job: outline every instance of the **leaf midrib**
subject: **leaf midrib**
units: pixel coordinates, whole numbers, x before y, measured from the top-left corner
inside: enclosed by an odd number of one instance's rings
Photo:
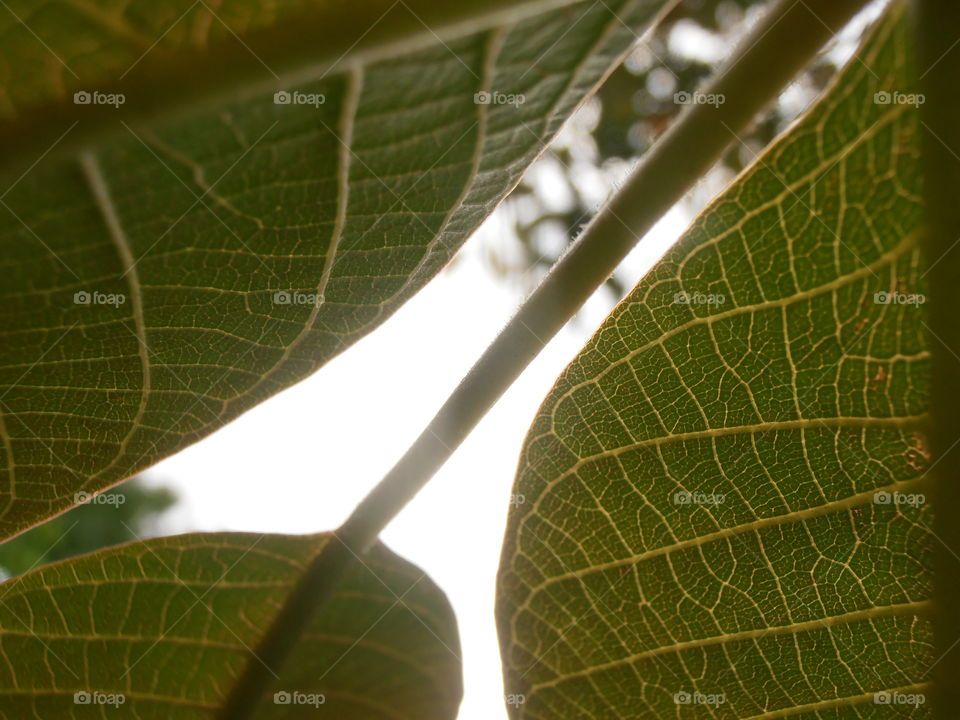
[[[746,523],[721,528],[715,531],[646,550],[640,553],[601,563],[596,563],[580,570],[573,570],[551,576],[548,580],[536,586],[530,586],[528,600],[518,607],[518,612],[528,607],[530,599],[544,589],[557,583],[571,579],[579,579],[621,567],[635,565],[650,559],[701,546],[719,540],[740,535],[750,531],[798,522],[819,517],[840,510],[847,510],[872,503],[874,494],[885,491],[892,493],[924,486],[929,481],[926,474],[911,479],[869,489],[846,497],[787,513],[762,517]]]
[[[142,377],[140,400],[136,413],[119,445],[114,459],[99,471],[90,481],[112,470],[125,456],[129,442],[139,430],[149,401],[151,388],[151,370],[142,295],[142,290],[134,257],[111,195],[110,186],[103,174],[98,160],[93,152],[84,152],[79,157],[83,175],[103,222],[120,259],[122,275],[126,280],[130,293],[131,309],[133,317]]]

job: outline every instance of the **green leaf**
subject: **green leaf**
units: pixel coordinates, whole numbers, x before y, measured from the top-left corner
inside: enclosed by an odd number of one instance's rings
[[[918,242],[921,214],[917,108],[908,102],[915,62],[901,5],[891,10],[823,98],[704,211],[683,238],[617,308],[559,379],[544,404],[525,443],[514,493],[524,501],[511,510],[499,581],[498,619],[508,694],[524,700],[512,707],[516,718],[858,718],[927,717],[928,671],[934,661],[928,612],[931,590],[931,513],[925,501],[929,453],[921,429],[929,402],[928,352],[924,335],[923,278]]]
[[[0,316],[0,538],[14,534],[73,505],[75,493],[100,491],[208,434],[239,414],[306,376],[382,322],[436,273],[517,181],[566,118],[620,58],[661,1],[622,0],[610,4],[580,2],[506,27],[496,27],[371,59],[349,55],[335,67],[302,72],[290,83],[252,84],[215,103],[207,102],[151,119],[104,121],[110,105],[84,105],[100,135],[78,153],[69,148],[73,125],[63,124],[63,141],[34,166],[9,168],[0,178],[0,247],[5,278]],[[13,2],[30,29],[7,18],[7,65],[36,69],[35,24],[66,63],[125,65],[130,48],[112,33],[95,34],[100,4],[68,4],[88,20],[67,30],[60,2],[33,12]],[[166,57],[208,30],[223,36],[227,2],[215,18],[202,2],[168,35]],[[139,3],[111,21],[148,38],[172,22],[172,7]],[[274,91],[301,94],[310,104],[275,104]],[[24,90],[17,81],[17,95],[41,103],[51,89]]]
[[[0,664],[0,714],[5,717],[101,718],[119,709],[118,717],[208,719],[220,706],[255,649],[261,637],[308,563],[330,536],[289,536],[224,533],[186,535],[131,544],[47,566],[0,585],[0,655],[13,661]],[[454,614],[441,590],[423,572],[380,545],[350,568],[340,587],[309,624],[295,655],[275,683],[275,696],[265,698],[256,718],[313,717],[452,720],[456,715],[462,690],[458,639]]]

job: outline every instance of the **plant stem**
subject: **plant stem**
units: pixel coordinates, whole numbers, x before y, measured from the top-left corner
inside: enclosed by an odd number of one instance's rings
[[[815,55],[820,48],[867,2],[863,0],[781,0],[759,21],[702,93],[723,96],[722,104],[691,104],[645,156],[620,192],[601,210],[476,363],[416,441],[321,550],[257,650],[257,656],[248,665],[220,717],[235,720],[249,717],[271,681],[267,666],[276,670],[291,650],[311,614],[331,596],[340,576],[356,555],[367,551],[387,524],[429,480],[539,352],[605,280],[651,226],[720,158],[725,150],[745,127]]]
[[[644,234],[713,165],[747,125],[811,59],[827,40],[865,4],[864,0],[781,0],[757,25],[703,93],[725,97],[719,106],[692,104],[646,155],[621,190],[597,215],[551,270],[466,376],[414,444],[350,516],[337,535],[357,552],[365,551],[404,505],[422,488],[538,353],[605,281]]]
[[[960,208],[956,196],[960,183],[960,97],[957,92],[957,79],[960,75],[960,47],[954,47],[960,25],[960,4],[920,0],[917,4],[918,78],[926,100],[921,107],[921,142],[926,224],[924,242],[929,286],[928,323],[932,378],[931,436],[934,516],[933,530],[939,542],[933,542],[934,566],[933,620],[934,624],[934,717],[955,718],[960,701],[960,578],[960,483],[957,476],[960,465],[960,367],[960,328],[956,316],[956,295],[960,282],[960,247]]]

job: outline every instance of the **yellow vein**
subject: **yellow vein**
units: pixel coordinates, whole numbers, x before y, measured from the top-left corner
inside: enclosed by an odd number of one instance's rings
[[[35,638],[39,640],[54,640],[75,643],[101,644],[109,642],[126,643],[147,642],[154,640],[154,636],[143,636],[116,634],[54,633],[36,632],[32,630],[18,630],[10,628],[4,628],[0,638],[0,644],[7,638]],[[204,649],[208,648],[235,651],[239,653],[245,653],[247,649],[245,645],[233,644],[208,638],[174,637],[160,637],[157,643],[168,644]]]
[[[875,697],[881,693],[908,693],[932,688],[932,682],[923,682],[909,685],[872,692],[868,692],[853,696],[833,698],[827,700],[770,711],[748,717],[744,720],[772,720],[776,718],[783,718],[825,710],[850,706],[859,703],[875,701]]]
[[[80,155],[79,160],[82,170],[112,241],[116,248],[124,271],[122,276],[126,277],[130,292],[131,305],[143,378],[140,403],[135,417],[122,441],[112,462],[94,476],[99,477],[108,472],[123,458],[128,444],[139,427],[145,412],[151,387],[151,371],[141,290],[136,263],[110,194],[109,186],[93,153],[85,152]]]
[[[421,270],[433,256],[435,248],[442,242],[444,234],[452,221],[466,201],[480,172],[480,168],[487,137],[490,104],[476,103],[476,131],[475,148],[471,162],[471,166],[461,192],[455,202],[451,205],[433,239],[428,244],[423,255],[412,272],[407,275],[409,279],[402,287],[379,305],[383,307],[402,294],[417,277]],[[488,33],[484,47],[483,63],[478,92],[492,92],[492,86],[497,60],[502,46],[505,30],[500,26]]]
[[[571,679],[585,677],[607,670],[668,654],[682,653],[683,651],[748,640],[758,640],[769,635],[797,634],[810,631],[826,630],[833,626],[849,624],[880,618],[921,615],[926,613],[931,606],[930,601],[915,601],[888,606],[872,607],[818,619],[770,627],[764,627],[690,640],[646,650],[642,652],[605,663],[590,666],[576,672],[563,674],[546,682],[532,685],[531,691],[558,685]]]
[[[799,204],[801,196],[808,194],[835,167],[856,151],[865,146],[912,109],[907,105],[891,106],[888,111],[857,137],[840,152],[824,158],[821,162],[801,176],[786,182],[761,163],[761,156],[756,156],[751,163],[751,167],[745,170],[742,182],[747,183],[764,170],[775,177],[783,187],[772,197],[743,211],[735,222],[719,232],[710,233],[708,238],[694,247],[682,258],[678,260],[677,277],[670,280],[679,279],[688,261],[705,249],[719,245],[728,237],[743,230],[749,221],[776,207],[782,212],[782,203],[791,196],[797,199],[787,210]],[[684,237],[698,229],[702,229],[700,218],[704,218],[732,201],[726,192],[711,201],[699,214],[694,224]],[[736,186],[730,192],[742,192],[742,187]],[[752,260],[752,256],[749,252],[745,254]],[[773,151],[780,149],[774,146]]]
[[[551,426],[555,425],[556,410],[562,401],[570,397],[577,390],[587,386],[597,384],[600,379],[620,366],[654,347],[662,347],[665,341],[695,327],[709,324],[745,314],[787,307],[801,301],[813,299],[824,294],[835,291],[850,285],[863,278],[876,274],[876,270],[892,264],[902,256],[915,249],[921,232],[917,230],[910,233],[895,246],[872,262],[850,273],[838,277],[826,283],[778,299],[734,307],[728,310],[707,315],[699,316],[663,332],[658,337],[630,350],[627,354],[606,366],[603,370],[590,378],[572,385],[560,395],[552,399]],[[554,434],[552,430],[527,441],[527,445],[534,440],[545,435]],[[624,303],[628,305],[631,301],[628,298]]]
[[[465,205],[473,184],[480,172],[480,164],[483,146],[489,136],[488,129],[487,106],[479,104],[477,108],[477,120],[478,132],[476,144],[477,152],[473,159],[472,168],[460,197],[446,214],[440,227],[427,247],[427,251],[407,278],[414,278],[433,256],[433,250],[442,239],[443,234],[459,210]],[[602,46],[610,40],[617,23],[624,24],[617,16],[605,25],[599,37],[571,71],[566,85],[544,116],[545,127],[549,125],[549,118],[555,114],[571,89],[575,87],[578,74],[587,64],[589,59],[596,57]],[[507,31],[505,27],[500,26],[489,32],[479,90],[491,91],[497,58]],[[537,138],[541,145],[528,160],[532,163],[549,148],[552,137],[542,138],[521,121],[520,125]],[[597,91],[619,64],[611,63],[606,73],[595,82],[589,92],[584,93],[582,104]],[[399,290],[378,304],[382,311],[392,301],[408,289],[410,283],[405,283]],[[352,334],[362,333],[374,324],[378,316],[355,329]],[[624,7],[625,12],[634,12],[638,1],[631,0]],[[632,48],[632,44],[619,55],[620,62],[628,55]],[[507,195],[513,186],[502,194]],[[560,132],[559,126],[553,136]],[[501,129],[498,134],[508,132]],[[399,198],[400,204],[404,198]]]
[[[363,67],[358,65],[352,65],[347,74],[346,85],[338,130],[339,134],[338,189],[337,208],[333,230],[316,290],[316,297],[309,315],[297,337],[287,346],[279,359],[245,395],[250,396],[269,379],[272,375],[283,367],[300,344],[311,334],[322,306],[325,302],[324,297],[336,258],[337,250],[345,228],[349,203],[350,177],[353,136],[354,127],[363,85]]]
[[[340,128],[341,139],[339,152],[338,183],[340,189],[334,229],[329,249],[325,258],[324,266],[317,291],[318,298],[322,298],[330,279],[338,248],[346,224],[349,204],[350,172],[354,128],[363,84],[363,67],[359,65],[352,65],[348,72],[347,86]],[[310,326],[315,318],[322,300],[316,304],[311,317]]]
[[[760,434],[770,432],[824,428],[829,429],[856,428],[907,428],[918,427],[928,419],[928,413],[922,413],[918,415],[901,417],[855,417],[809,418],[698,430],[648,438],[580,458],[559,476],[551,481],[548,488],[553,486],[570,476],[587,463],[606,458],[615,457],[625,453],[647,447],[655,447],[673,443],[743,434]]]
[[[920,476],[881,487],[874,488],[834,501],[784,514],[760,518],[743,524],[721,528],[713,532],[651,549],[631,556],[592,565],[588,567],[553,576],[537,586],[530,586],[531,597],[542,589],[561,581],[574,578],[580,578],[594,573],[640,563],[653,558],[670,554],[686,549],[696,548],[712,542],[732,537],[751,531],[758,531],[762,529],[800,522],[843,510],[848,510],[871,502],[875,493],[883,491],[895,492],[920,485],[927,476]]]

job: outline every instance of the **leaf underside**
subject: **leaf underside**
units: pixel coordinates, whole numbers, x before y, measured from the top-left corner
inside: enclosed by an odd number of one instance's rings
[[[927,671],[935,659],[927,613],[931,590],[931,519],[923,481],[929,456],[922,429],[930,393],[923,307],[907,299],[924,291],[918,243],[921,213],[916,106],[874,102],[875,92],[909,92],[914,67],[902,5],[891,9],[827,93],[703,212],[683,238],[617,308],[560,378],[536,417],[524,447],[514,493],[526,501],[511,510],[499,579],[498,616],[507,692],[525,699],[511,708],[515,718],[787,718],[802,719],[928,717],[930,705],[904,700],[929,692]]]
[[[6,281],[0,296],[0,539],[71,507],[76,493],[106,488],[199,439],[264,399],[308,375],[379,324],[438,272],[508,191],[583,98],[608,72],[661,4],[661,0],[622,0],[609,3],[578,3],[517,24],[459,38],[365,65],[348,56],[332,71],[317,72],[285,90],[315,97],[313,104],[276,104],[271,92],[249,92],[215,107],[201,106],[154,122],[116,123],[113,135],[75,155],[54,152],[26,172],[9,170],[0,177],[0,265]],[[154,37],[169,26],[164,43],[198,44],[227,33],[221,19],[237,19],[238,28],[265,23],[223,2],[214,18],[205,2],[174,9],[169,3],[132,4],[125,15],[108,13],[103,3],[34,6],[18,2],[0,30],[11,67],[28,66],[35,89],[13,81],[5,115],[74,82],[31,32],[35,27],[64,62],[84,73],[99,61],[125,68],[133,36]],[[85,16],[67,32],[57,20],[77,11]],[[490,104],[474,102],[478,92],[497,93]]]
[[[0,664],[0,718],[100,718],[104,717],[209,719],[221,705],[258,643],[310,558],[323,546],[327,536],[289,536],[224,533],[187,535],[132,544],[51,565],[0,584],[0,656],[8,660]],[[453,612],[441,590],[423,572],[380,545],[351,568],[336,592],[304,631],[303,640],[254,718],[334,717],[349,720],[455,719],[462,689],[458,636]],[[75,693],[99,694],[87,704],[75,702]],[[107,702],[122,694],[121,705]]]

